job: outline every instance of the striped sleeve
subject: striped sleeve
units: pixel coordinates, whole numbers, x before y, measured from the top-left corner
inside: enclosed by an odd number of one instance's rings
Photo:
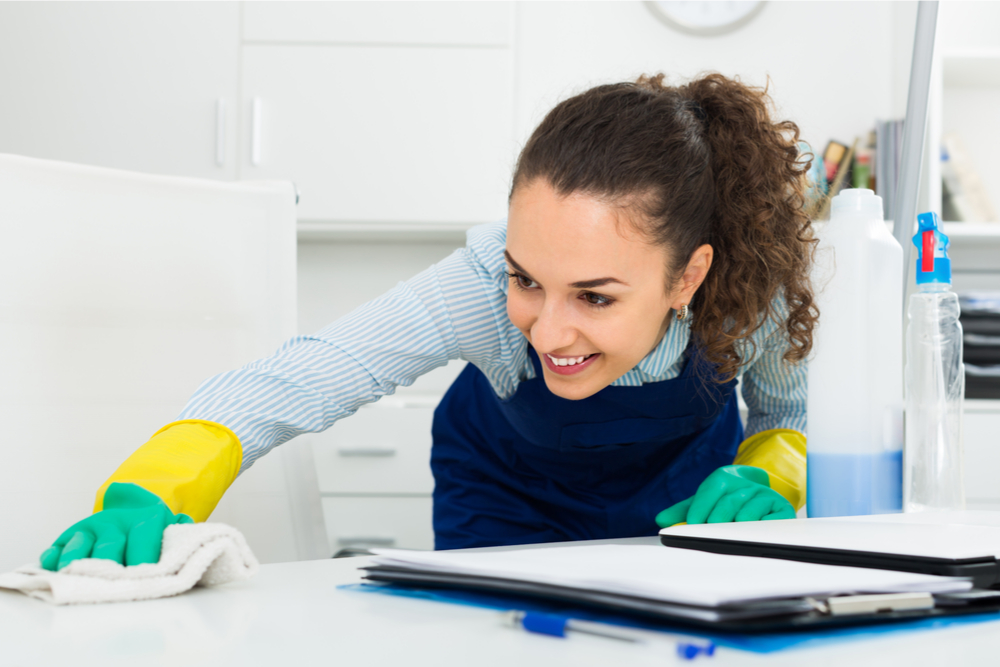
[[[302,433],[323,431],[361,406],[413,383],[417,377],[454,359],[465,359],[484,369],[494,384],[510,382],[502,368],[510,361],[510,333],[502,324],[506,319],[503,291],[496,267],[486,266],[469,247],[456,250],[451,256],[311,336],[299,336],[285,343],[275,355],[214,377],[202,384],[182,412],[180,419],[203,419],[223,424],[238,434],[244,450],[241,472],[269,450]]]
[[[756,337],[756,353],[750,366],[745,369],[742,378],[742,394],[748,409],[748,418],[745,431],[746,437],[771,429],[793,429],[806,435],[807,377],[807,362],[792,363],[785,361],[783,357],[789,346],[786,334],[777,323],[770,321],[762,329],[760,337]]]

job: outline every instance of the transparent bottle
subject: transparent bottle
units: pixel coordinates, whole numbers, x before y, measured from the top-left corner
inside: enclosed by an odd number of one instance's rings
[[[902,344],[903,250],[884,224],[881,199],[868,189],[846,189],[832,200],[830,220],[820,231],[812,278],[820,319],[813,335],[813,352],[808,361],[807,432],[807,510],[810,517],[848,516],[900,512],[902,508],[903,385]]]
[[[908,512],[931,510],[960,510],[965,508],[963,469],[962,425],[965,371],[962,361],[963,341],[958,297],[951,289],[951,267],[947,252],[950,239],[939,230],[939,219],[933,212],[918,215],[919,229],[913,240],[919,250],[916,279],[918,291],[911,295],[908,306],[908,326],[906,331],[904,486],[904,510]]]

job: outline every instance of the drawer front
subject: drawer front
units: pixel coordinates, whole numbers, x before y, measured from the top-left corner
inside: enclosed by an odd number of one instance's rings
[[[361,409],[354,415],[338,422],[326,432],[312,436],[320,493],[386,493],[431,494],[434,485],[429,465],[431,444],[432,407],[367,407]]]
[[[332,555],[341,549],[353,548],[388,547],[414,549],[433,549],[432,502],[431,497],[380,498],[328,497],[323,499],[323,509]]]
[[[244,46],[243,51],[243,108],[248,115],[244,136],[252,145],[241,167],[240,179],[295,181],[301,196],[297,212],[300,220],[360,223],[445,223],[466,224],[494,221],[507,215],[506,199],[514,156],[511,94],[511,57],[507,49],[287,46]]]
[[[985,503],[1000,503],[1000,446],[1000,412],[967,412],[964,416],[964,431],[963,435],[965,467],[965,482],[966,496],[970,505],[981,505]]]

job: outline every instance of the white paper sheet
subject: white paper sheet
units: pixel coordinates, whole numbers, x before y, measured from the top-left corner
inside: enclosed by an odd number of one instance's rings
[[[383,549],[374,550],[376,563],[400,567],[417,567],[464,574],[513,579],[635,596],[664,601],[713,607],[725,604],[786,597],[820,596],[848,593],[909,592],[950,592],[970,589],[970,582],[961,579],[891,571],[812,564],[772,559],[722,555],[653,545],[597,545],[569,548],[539,548],[498,552],[465,552],[455,551],[425,552]]]

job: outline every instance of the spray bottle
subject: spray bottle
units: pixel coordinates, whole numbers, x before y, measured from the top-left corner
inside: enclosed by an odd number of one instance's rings
[[[934,212],[918,215],[918,232],[912,239],[918,250],[916,273],[917,291],[911,295],[908,307],[905,384],[906,388],[905,422],[906,430],[904,462],[904,507],[907,512],[927,510],[960,510],[965,508],[963,473],[962,422],[965,372],[962,361],[963,343],[959,302],[956,294],[951,291],[951,264],[948,255],[949,238],[941,232],[938,217]]]
[[[884,224],[881,198],[868,189],[846,189],[832,199],[831,218],[820,233],[812,277],[820,317],[813,335],[814,351],[808,362],[808,455],[807,510],[810,517],[861,515],[899,512],[902,508],[903,400],[902,329],[900,306],[903,301],[903,250]]]

